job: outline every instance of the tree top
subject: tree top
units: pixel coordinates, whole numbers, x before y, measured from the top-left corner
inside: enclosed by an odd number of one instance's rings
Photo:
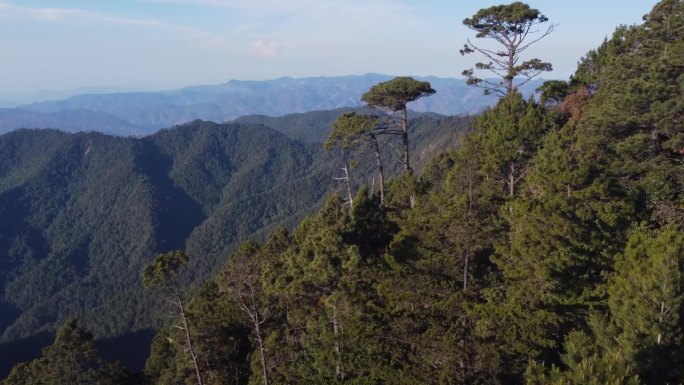
[[[144,286],[159,285],[163,285],[170,279],[177,279],[181,269],[188,263],[188,257],[183,251],[177,250],[158,255],[152,263],[144,268],[142,274]]]
[[[379,117],[374,115],[358,114],[354,112],[348,112],[339,116],[333,124],[333,129],[328,139],[325,144],[325,148],[328,150],[332,148],[336,142],[341,142],[344,149],[354,147],[355,143],[365,135],[369,134],[375,128],[380,124]]]
[[[400,111],[404,109],[407,103],[418,99],[422,97],[431,95],[436,92],[427,81],[418,81],[410,77],[396,77],[394,79],[376,84],[361,97],[363,101],[374,107],[389,109],[393,111]]]
[[[479,10],[472,18],[467,18],[463,20],[463,24],[469,28],[478,32],[476,37],[480,38],[485,37],[491,37],[492,34],[504,34],[508,35],[525,33],[530,25],[538,24],[548,21],[547,17],[541,14],[539,10],[531,8],[528,5],[521,2],[515,2],[508,5],[499,5]]]

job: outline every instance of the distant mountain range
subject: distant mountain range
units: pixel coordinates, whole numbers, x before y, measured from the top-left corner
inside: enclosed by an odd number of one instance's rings
[[[368,74],[359,76],[296,78],[282,78],[265,81],[243,81],[233,80],[221,85],[194,86],[171,91],[157,92],[131,92],[100,94],[83,94],[61,100],[40,102],[13,108],[0,109],[0,134],[20,128],[56,128],[67,132],[94,131],[122,136],[151,134],[162,128],[184,123],[197,119],[219,122],[227,122],[243,116],[256,114],[274,117],[290,114],[347,107],[357,107],[362,105],[360,98],[373,84],[392,79],[392,75]],[[495,96],[484,96],[481,89],[467,86],[464,79],[429,77],[416,77],[430,82],[437,93],[410,104],[408,108],[420,112],[433,112],[445,115],[453,115],[477,113],[496,101]],[[542,79],[528,84],[522,91],[528,94],[543,83]]]

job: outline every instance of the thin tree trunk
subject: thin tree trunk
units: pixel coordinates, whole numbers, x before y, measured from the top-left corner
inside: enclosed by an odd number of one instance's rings
[[[189,327],[184,304],[179,292],[176,293],[176,294],[183,324],[183,326],[188,347],[196,374],[197,379],[199,385],[204,385],[204,384],[197,360],[197,356],[189,329]]]
[[[469,261],[468,254],[467,252],[463,254],[464,267],[463,268],[463,290],[465,291],[467,290],[468,282],[468,265]]]
[[[343,170],[345,174],[345,175],[344,179],[347,191],[348,196],[348,200],[351,206],[353,206],[353,199],[349,176],[347,165],[345,163]]]
[[[515,74],[514,70],[515,64],[514,57],[515,59],[515,50],[511,45],[508,48],[509,51],[508,56],[508,76],[506,80],[507,95],[513,91],[514,87],[514,82],[513,84]]]
[[[412,170],[410,166],[409,157],[408,125],[407,109],[405,104],[403,109],[402,126],[402,133],[404,170],[407,175],[412,175]],[[415,196],[412,191],[409,197],[409,203],[411,208],[415,208]]]
[[[339,323],[337,317],[337,311],[336,307],[333,307],[333,317],[332,319],[334,335],[335,336],[334,351],[336,356],[335,375],[335,379],[339,381],[342,379],[342,371],[340,361],[341,353],[341,349],[338,334],[339,336]]]
[[[402,135],[403,151],[403,155],[404,171],[409,174],[413,173],[409,162],[409,151],[408,130],[407,109],[405,105],[403,110],[402,125]]]
[[[258,314],[255,310],[254,315],[254,320],[256,339],[258,344],[261,360],[263,383],[264,385],[268,385],[268,374],[267,370],[265,349],[262,336],[260,330],[260,322],[258,316]]]
[[[254,286],[249,286],[249,298],[248,300],[250,303],[248,307],[247,303],[240,297],[241,305],[243,309],[247,314],[253,323],[255,335],[260,355],[261,361],[263,384],[268,385],[268,376],[265,347],[260,327],[262,322],[259,318],[259,314],[255,300]]]
[[[470,159],[468,162],[468,215],[469,221],[472,217],[473,199],[473,167],[472,162]]]
[[[335,177],[332,179],[336,180],[340,180],[344,182],[345,186],[347,192],[348,200],[345,204],[349,203],[351,207],[352,205],[353,207],[353,199],[348,170],[347,164],[345,163],[344,167],[340,169],[344,172],[344,177]]]
[[[509,180],[508,185],[509,183],[509,196],[512,197],[514,196],[515,188],[515,165],[512,161],[509,166],[510,170],[509,171]]]
[[[663,320],[663,315],[666,313],[665,308],[665,303],[663,302],[661,302],[660,307],[659,324],[662,324]],[[662,337],[662,333],[659,332],[657,336],[657,344],[660,345],[661,343]]]
[[[379,174],[380,194],[380,200],[381,206],[384,206],[384,175],[383,166],[380,154],[379,146],[375,135],[371,134],[372,143],[374,148],[375,156]]]

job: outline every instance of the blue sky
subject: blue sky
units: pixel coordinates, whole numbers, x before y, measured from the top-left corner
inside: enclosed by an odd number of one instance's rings
[[[126,0],[0,0],[0,103],[19,102],[92,90],[156,90],[177,88],[189,85],[222,83],[232,79],[269,79],[279,77],[331,76],[374,72],[387,74],[456,77],[477,60],[475,56],[463,57],[457,52],[473,33],[462,26],[462,20],[484,7],[504,3],[490,0]],[[536,0],[526,2],[541,11],[556,25],[555,32],[533,46],[527,54],[553,63],[554,71],[544,77],[566,79],[574,70],[578,59],[590,49],[594,48],[619,25],[639,23],[657,0]]]

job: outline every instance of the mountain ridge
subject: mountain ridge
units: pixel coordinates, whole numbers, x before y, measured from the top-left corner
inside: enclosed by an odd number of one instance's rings
[[[393,76],[378,74],[296,78],[285,77],[266,81],[232,80],[222,84],[191,86],[175,90],[156,92],[121,92],[105,94],[83,94],[60,100],[34,103],[11,109],[0,110],[0,133],[19,128],[58,128],[69,132],[89,130],[119,135],[148,135],[162,128],[180,124],[197,119],[219,122],[231,121],[243,116],[256,114],[277,117],[290,114],[332,109],[362,107],[361,95],[376,83],[391,79]],[[437,93],[429,98],[425,98],[409,104],[409,108],[419,112],[435,112],[445,115],[459,115],[477,113],[496,102],[495,96],[484,96],[480,89],[467,86],[462,78],[415,77],[430,81]],[[94,115],[90,125],[76,124],[66,119],[58,120],[59,116],[38,114],[55,114],[73,110],[88,111]],[[13,117],[17,110],[36,112],[36,116],[30,121]],[[536,80],[525,87],[522,93],[531,94],[544,81]],[[118,126],[114,123],[113,118],[118,119]],[[99,117],[95,114],[105,114]]]
[[[129,334],[160,326],[150,309],[156,300],[143,291],[139,281],[140,270],[156,253],[182,248],[192,257],[190,281],[198,281],[214,273],[227,253],[243,240],[264,237],[277,226],[292,227],[321,204],[323,197],[337,188],[332,178],[343,162],[341,153],[324,151],[320,143],[297,140],[289,134],[257,122],[216,123],[197,120],[140,138],[113,136],[95,132],[68,133],[58,130],[23,129],[0,135],[0,237],[0,362],[15,363],[8,352],[28,346],[37,354],[44,339],[38,333],[54,331],[54,325],[75,314],[98,338],[117,341]],[[469,119],[417,114],[412,130],[416,138],[414,163],[418,170],[435,151],[456,145],[460,131],[468,129]],[[274,126],[289,127],[293,121],[324,137],[331,129],[327,123],[343,111],[333,111],[302,114],[291,120],[287,116],[271,120]],[[362,167],[353,171],[354,190],[370,171]],[[397,162],[388,158],[388,173],[399,168]],[[0,364],[0,378],[10,369]]]

